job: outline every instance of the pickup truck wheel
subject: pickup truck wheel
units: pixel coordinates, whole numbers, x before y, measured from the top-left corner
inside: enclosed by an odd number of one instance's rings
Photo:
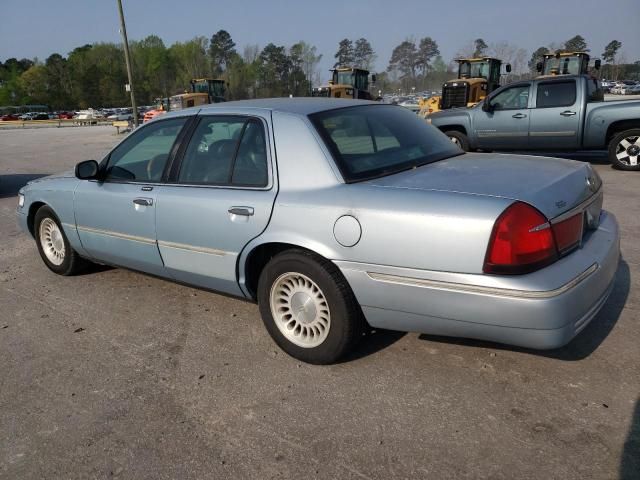
[[[622,132],[614,136],[609,143],[608,153],[609,159],[615,168],[630,171],[636,171],[640,170],[640,129],[631,129]]]
[[[470,150],[468,137],[465,134],[455,130],[454,130],[444,132],[449,137],[451,141],[467,153]]]
[[[277,255],[269,261],[261,273],[258,286],[258,300],[261,316],[267,330],[276,343],[287,353],[293,357],[308,363],[317,364],[327,364],[334,363],[351,349],[362,335],[364,322],[360,308],[346,280],[334,264],[323,258],[303,250],[289,250]]]

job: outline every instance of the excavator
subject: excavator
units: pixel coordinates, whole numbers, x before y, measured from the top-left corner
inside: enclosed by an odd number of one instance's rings
[[[167,111],[178,110],[191,107],[213,103],[219,103],[225,101],[226,82],[222,79],[204,78],[199,79],[192,79],[190,82],[190,92],[176,95],[162,99],[158,99],[156,108],[145,112],[143,123],[145,123]]]
[[[327,85],[313,88],[312,93],[312,97],[323,97],[342,98],[372,100],[374,99],[369,90],[369,71],[364,69],[349,67],[338,67],[331,70],[332,74],[332,78]],[[374,73],[371,77],[371,83],[375,85],[376,77]]]
[[[458,75],[457,79],[445,82],[442,87],[442,96],[435,96],[419,101],[419,115],[425,117],[440,110],[458,107],[470,107],[478,103],[494,90],[500,86],[502,60],[490,57],[480,57],[476,58],[466,58],[456,59],[458,66]],[[506,63],[505,68],[507,73],[511,73],[511,65]]]
[[[560,52],[545,54],[542,61],[536,65],[536,69],[541,76],[570,75],[581,75],[589,73],[589,68],[590,56],[585,52]],[[596,59],[594,63],[594,69],[599,71],[601,64],[600,59]]]

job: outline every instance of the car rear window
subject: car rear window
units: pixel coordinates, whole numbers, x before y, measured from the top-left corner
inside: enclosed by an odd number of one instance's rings
[[[414,113],[402,107],[387,105],[368,105],[349,107],[326,111],[310,115],[310,119],[331,152],[346,181],[350,183],[386,175],[440,160],[464,153],[437,129],[429,125]]]

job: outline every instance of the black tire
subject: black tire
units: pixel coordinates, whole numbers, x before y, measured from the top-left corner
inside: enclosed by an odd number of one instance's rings
[[[634,128],[618,133],[610,140],[608,148],[608,157],[614,168],[629,171],[640,171],[640,158],[638,158],[640,151],[640,128]],[[635,154],[637,164],[632,166],[630,158],[634,152]],[[619,159],[617,154],[624,152],[628,155]],[[632,146],[625,148],[621,143],[621,142],[625,141]],[[633,150],[629,153],[629,148]],[[637,145],[633,144],[637,142]]]
[[[337,361],[353,348],[362,335],[366,323],[359,306],[345,278],[333,263],[308,251],[295,249],[282,252],[271,259],[261,273],[258,286],[258,300],[261,316],[268,332],[281,349],[291,356],[307,363],[316,364],[330,364]],[[326,300],[330,314],[329,331],[324,340],[318,346],[304,347],[297,345],[283,335],[276,323],[271,310],[271,299],[272,289],[280,277],[287,273],[302,274],[315,283]]]
[[[460,148],[466,152],[470,151],[469,140],[466,134],[455,130],[445,131],[444,133],[457,144]]]
[[[50,270],[59,275],[68,276],[76,274],[85,269],[91,263],[78,255],[78,254],[70,245],[58,218],[49,206],[43,206],[35,213],[34,224],[34,235],[39,253],[44,263]],[[47,219],[52,220],[58,227],[64,246],[64,260],[58,265],[52,263],[44,252],[41,239],[40,226]]]

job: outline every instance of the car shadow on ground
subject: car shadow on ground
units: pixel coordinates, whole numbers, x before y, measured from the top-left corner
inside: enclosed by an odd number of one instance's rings
[[[406,332],[395,331],[379,329],[369,329],[355,348],[337,363],[348,363],[368,356],[376,353],[390,346],[399,340],[407,334]]]
[[[621,258],[616,275],[615,284],[610,296],[602,309],[586,328],[581,332],[568,344],[562,348],[551,350],[537,350],[501,344],[480,340],[438,336],[423,334],[419,336],[421,340],[467,346],[480,347],[526,353],[533,355],[567,361],[577,361],[586,358],[594,352],[607,337],[619,319],[629,294],[631,281],[629,265]]]
[[[51,174],[9,174],[7,175],[0,175],[0,198],[6,198],[16,196],[19,190],[30,181],[46,176]]]
[[[640,398],[636,403],[628,433],[623,449],[620,467],[620,480],[637,480],[640,476]]]

